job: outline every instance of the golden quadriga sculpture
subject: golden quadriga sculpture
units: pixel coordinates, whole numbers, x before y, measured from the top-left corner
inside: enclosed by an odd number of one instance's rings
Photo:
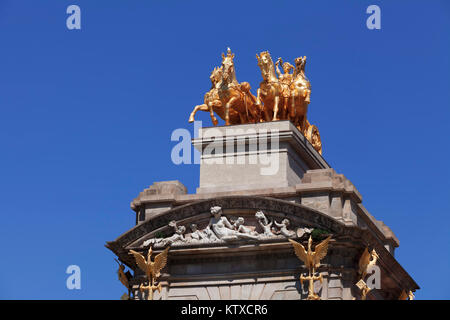
[[[315,125],[311,125],[307,119],[308,106],[310,102],[311,86],[305,74],[306,57],[296,58],[293,65],[287,62],[283,63],[281,57],[274,64],[269,52],[265,51],[256,56],[263,79],[257,91],[256,98],[250,91],[251,87],[248,82],[237,82],[234,61],[235,56],[228,47],[227,55],[222,54],[222,63],[220,67],[215,67],[211,74],[210,79],[212,84],[211,89],[204,95],[204,103],[195,107],[190,116],[189,122],[193,122],[197,110],[209,112],[214,125],[219,124],[214,114],[215,113],[225,121],[225,125],[253,123],[282,120],[290,120],[299,129],[318,152],[322,155],[322,146],[319,131]],[[283,73],[279,68],[281,64]]]

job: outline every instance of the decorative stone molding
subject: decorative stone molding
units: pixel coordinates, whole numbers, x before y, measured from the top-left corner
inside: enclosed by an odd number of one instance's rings
[[[144,248],[151,246],[158,248],[163,248],[170,244],[172,247],[183,246],[197,246],[207,244],[222,244],[234,242],[242,240],[249,240],[255,242],[263,242],[296,237],[300,238],[312,232],[314,228],[296,227],[295,231],[288,229],[291,223],[289,219],[283,218],[279,224],[273,217],[270,221],[261,210],[256,212],[254,220],[247,224],[245,219],[242,216],[234,218],[222,214],[222,208],[218,206],[210,207],[211,216],[206,226],[200,230],[197,223],[190,223],[191,232],[186,234],[185,233],[188,227],[182,226],[178,226],[176,221],[169,222],[168,226],[173,228],[173,234],[165,237],[158,237],[154,236],[142,243],[140,247]],[[260,233],[258,229],[258,224],[262,228]]]
[[[225,214],[240,212],[247,212],[248,216],[254,216],[254,212],[261,210],[280,221],[284,218],[288,218],[293,225],[306,226],[327,230],[333,234],[334,243],[330,244],[330,257],[334,256],[333,250],[351,243],[351,247],[361,247],[360,255],[362,248],[368,245],[376,249],[380,257],[380,267],[384,268],[390,279],[406,290],[418,289],[417,285],[393,257],[385,247],[382,240],[370,229],[362,229],[356,226],[348,226],[319,211],[294,203],[274,198],[243,196],[224,197],[200,201],[180,206],[154,216],[133,228],[112,242],[108,242],[106,246],[110,249],[128,266],[134,266],[134,262],[128,253],[129,248],[139,250],[140,244],[154,236],[158,232],[171,229],[168,223],[174,220],[179,224],[183,221],[192,221],[189,223],[208,221],[211,214],[209,209],[214,206],[219,206],[223,208]],[[257,244],[247,240],[241,240],[232,244],[220,243],[198,244],[194,252],[188,249],[190,246],[177,246],[172,249],[171,259],[180,259],[185,256],[197,263],[203,259],[216,259],[213,257],[225,257],[229,254],[233,255],[236,249],[241,252],[269,252],[266,248],[279,246],[289,251],[290,245],[285,237],[278,239],[274,239],[270,242]],[[356,257],[353,263],[357,263]],[[387,285],[392,286],[392,282]]]

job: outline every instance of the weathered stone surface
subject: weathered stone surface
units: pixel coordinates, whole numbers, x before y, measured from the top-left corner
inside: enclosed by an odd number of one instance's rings
[[[197,193],[208,193],[267,188],[295,186],[300,183],[305,172],[310,169],[329,168],[329,166],[292,123],[288,121],[280,121],[255,124],[238,125],[230,127],[222,127],[204,128],[200,130],[199,137],[193,140],[193,145],[201,152],[200,183]],[[210,152],[213,148],[214,152]]]
[[[255,218],[256,211],[263,210],[267,217],[280,223],[285,218],[290,220],[290,230],[303,226],[325,230],[332,236],[327,255],[317,271],[323,276],[323,283],[316,281],[313,286],[321,298],[338,300],[360,298],[360,293],[355,285],[358,279],[358,260],[366,246],[376,249],[379,256],[377,264],[381,268],[382,289],[371,292],[370,299],[397,299],[402,290],[415,290],[419,287],[394,258],[394,249],[400,245],[392,230],[381,221],[375,219],[362,204],[362,197],[353,184],[341,174],[336,173],[296,129],[286,121],[240,126],[244,133],[233,133],[238,139],[233,144],[236,149],[216,153],[211,157],[248,161],[253,153],[265,151],[254,147],[258,133],[247,139],[246,148],[238,150],[249,128],[278,129],[279,145],[275,151],[280,157],[280,171],[270,179],[259,174],[261,164],[252,167],[226,164],[209,166],[201,165],[200,186],[196,194],[187,194],[185,187],[178,181],[157,182],[142,192],[131,202],[131,207],[136,213],[136,226],[106,245],[126,264],[136,272],[131,282],[136,299],[147,298],[137,290],[145,275],[138,269],[132,256],[128,253],[131,248],[141,252],[143,243],[159,234],[170,236],[169,222],[173,220],[180,226],[188,227],[192,223],[198,224],[199,229],[205,228],[211,216],[210,210],[211,206],[221,206],[225,215],[244,218],[248,226],[258,227]],[[174,246],[170,249],[168,265],[163,271],[160,279],[163,289],[160,293],[155,293],[154,299],[306,299],[308,293],[307,284],[300,285],[299,276],[308,274],[306,268],[294,254],[292,247],[284,237],[265,241],[240,240],[227,243],[203,243]],[[202,151],[209,140],[201,133],[192,143]],[[221,133],[228,128],[215,128]],[[155,248],[156,255],[161,249]],[[295,238],[301,242],[305,238]]]

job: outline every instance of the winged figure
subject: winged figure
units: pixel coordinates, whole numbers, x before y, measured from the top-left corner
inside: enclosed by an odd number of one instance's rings
[[[328,246],[331,236],[330,236],[317,245],[316,244],[314,252],[312,249],[312,238],[310,235],[308,242],[308,246],[307,251],[302,244],[290,239],[289,240],[292,244],[294,248],[295,253],[299,259],[303,261],[308,269],[309,273],[307,277],[300,275],[300,281],[302,285],[304,280],[308,280],[309,282],[308,295],[307,300],[320,300],[320,296],[314,293],[314,281],[317,280],[323,281],[323,278],[321,274],[319,276],[315,276],[315,269],[320,266],[320,262],[326,255],[328,250]]]
[[[326,256],[328,248],[329,241],[332,237],[330,236],[324,240],[315,247],[315,251],[312,250],[312,238],[310,235],[308,242],[308,247],[307,251],[303,245],[291,239],[288,240],[293,244],[293,246],[296,254],[299,259],[303,261],[308,269],[313,270],[320,266],[320,261]]]
[[[376,264],[379,257],[374,248],[370,253],[369,251],[367,247],[366,247],[359,261],[359,273],[362,279],[364,280],[365,276],[366,276],[368,271],[372,266]]]
[[[125,270],[125,266],[116,259],[113,259],[119,264],[119,268],[117,272],[119,281],[128,289],[128,297],[130,297],[130,291],[131,291],[129,282],[132,277],[130,271],[123,271]]]
[[[161,293],[161,284],[155,286],[155,281],[160,275],[160,271],[163,269],[167,262],[167,257],[170,246],[167,247],[167,248],[157,255],[155,257],[153,262],[151,258],[153,251],[151,247],[148,249],[147,259],[141,254],[133,250],[130,250],[130,253],[132,253],[136,260],[136,263],[141,270],[145,272],[149,283],[146,287],[141,284],[139,290],[142,292],[148,290],[149,294],[148,296],[148,300],[153,300],[153,291],[157,290]]]
[[[151,261],[151,258],[153,251],[151,247],[148,249],[147,259],[141,254],[133,250],[129,251],[134,255],[137,264],[140,269],[145,272],[149,280],[154,278],[158,278],[160,275],[160,271],[163,269],[167,262],[167,257],[168,251],[170,247],[169,246],[164,250],[160,254],[156,255],[154,261]]]

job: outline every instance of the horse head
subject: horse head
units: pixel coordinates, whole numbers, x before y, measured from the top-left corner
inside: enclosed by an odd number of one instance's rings
[[[306,58],[306,56],[302,57],[299,57],[294,60],[295,64],[295,72],[293,72],[297,75],[301,74],[305,72]]]
[[[256,54],[256,55],[258,62],[258,66],[260,67],[262,74],[264,80],[269,81],[273,81],[275,78],[276,80],[274,64],[269,52],[265,51],[260,53],[260,55]]]
[[[305,74],[306,56],[302,57],[299,57],[294,60],[295,61],[294,80],[294,85],[301,88],[310,89],[310,83],[308,79]]]
[[[235,81],[235,72],[233,59],[235,55],[236,54],[232,54],[230,48],[227,49],[227,53],[226,57],[222,52],[222,77],[225,82],[226,83],[230,83]]]
[[[222,77],[223,69],[222,67],[215,67],[210,76],[210,79],[214,87],[215,86],[220,82],[218,81],[220,81]]]

